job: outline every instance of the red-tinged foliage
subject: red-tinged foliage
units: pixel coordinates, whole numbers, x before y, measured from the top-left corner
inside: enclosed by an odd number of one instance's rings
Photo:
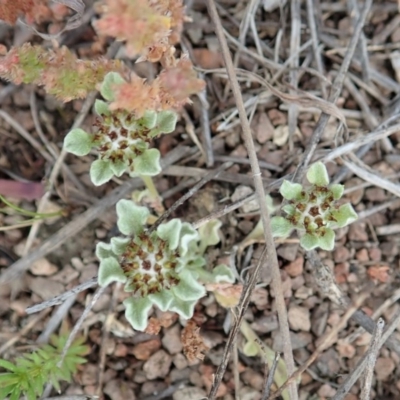
[[[0,19],[3,20],[9,24],[15,24],[16,20],[20,17],[24,16],[27,23],[33,24],[34,22],[39,23],[45,20],[49,20],[52,16],[52,12],[48,5],[48,0],[0,0]]]
[[[205,355],[204,353],[209,349],[205,344],[200,334],[200,329],[192,319],[188,321],[185,327],[182,331],[181,335],[181,339],[183,347],[183,351],[188,360],[192,362],[197,359],[203,360]]]
[[[197,78],[197,73],[194,71],[193,66],[190,60],[186,58],[179,59],[175,66],[163,70],[159,76],[160,88],[160,96],[163,109],[179,109],[185,104],[189,102],[189,96],[203,90],[205,86],[205,82],[202,80]]]
[[[186,104],[190,102],[189,96],[203,90],[205,82],[197,77],[197,76],[189,59],[179,59],[174,67],[168,68],[162,71],[160,75],[153,82],[148,83],[132,73],[130,82],[115,87],[115,99],[111,104],[110,109],[124,109],[135,114],[138,117],[142,116],[145,110],[178,110]]]
[[[182,0],[105,0],[101,11],[102,15],[100,19],[95,23],[95,28],[100,35],[106,35],[114,37],[117,39],[126,41],[126,46],[127,54],[132,57],[137,55],[141,55],[141,60],[147,60],[154,62],[161,60],[164,54],[168,52],[171,46],[179,41],[184,19],[184,12]]]
[[[46,50],[39,46],[33,46],[26,42],[24,45],[18,48],[12,48],[0,61],[0,77],[4,79],[9,80],[16,84],[24,83],[28,84],[32,83],[37,85],[44,86],[45,90],[59,99],[63,101],[69,101],[79,98],[85,98],[90,91],[95,90],[97,85],[102,82],[103,78],[108,72],[113,71],[124,73],[124,66],[120,61],[114,60],[99,59],[95,61],[80,60],[65,47],[53,50]]]
[[[111,103],[110,108],[111,110],[124,109],[135,113],[136,117],[141,117],[146,110],[159,110],[159,89],[155,81],[151,84],[147,84],[145,80],[132,73],[131,76],[130,82],[121,85],[117,85],[114,92],[115,100]]]

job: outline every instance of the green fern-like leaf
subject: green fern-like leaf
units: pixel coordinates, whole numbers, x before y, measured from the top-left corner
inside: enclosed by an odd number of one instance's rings
[[[73,373],[75,373],[79,364],[85,363],[86,359],[82,357],[88,353],[88,347],[83,345],[83,339],[77,340],[70,346],[60,368],[58,366],[62,353],[68,338],[68,334],[61,336],[53,336],[51,339],[51,345],[47,344],[32,353],[24,355],[16,359],[14,363],[0,359],[0,368],[8,371],[0,374],[0,400],[7,398],[18,400],[23,394],[29,400],[35,400],[42,395],[45,384],[51,382],[56,389],[60,389],[59,381],[70,381]]]

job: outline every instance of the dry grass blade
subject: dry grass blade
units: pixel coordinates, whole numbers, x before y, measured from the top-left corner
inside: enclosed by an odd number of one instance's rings
[[[291,14],[291,25],[290,48],[290,54],[295,56],[291,59],[290,66],[290,84],[293,88],[290,93],[293,95],[298,87],[299,73],[298,69],[299,65],[299,54],[298,50],[300,46],[301,32],[301,16],[300,11],[301,7],[300,0],[291,0],[290,6]],[[294,103],[291,103],[289,107],[288,114],[289,140],[289,151],[292,152],[294,147],[293,140],[297,125],[298,109]]]
[[[373,372],[375,365],[379,349],[378,344],[381,338],[383,330],[385,325],[384,321],[381,317],[376,323],[376,327],[372,336],[369,348],[368,353],[364,375],[362,381],[362,385],[361,389],[360,400],[370,400],[370,395],[373,376]]]
[[[400,185],[392,182],[384,178],[380,177],[380,176],[369,171],[367,166],[359,160],[357,158],[357,163],[345,160],[343,160],[345,166],[357,176],[374,185],[382,188],[390,192],[399,197],[400,197]],[[351,158],[355,158],[355,156]]]
[[[329,152],[330,153],[320,160],[324,163],[335,160],[334,159],[349,153],[361,147],[366,144],[377,141],[385,137],[387,137],[399,131],[400,129],[400,124],[397,124],[390,127],[382,129],[379,129],[366,135],[364,135],[350,142],[336,148]]]
[[[338,100],[346,74],[350,66],[358,42],[367,17],[372,4],[372,0],[366,0],[364,8],[361,14],[351,39],[342,64],[338,74],[332,85],[331,92],[329,98],[329,102],[334,103]],[[324,131],[329,119],[329,115],[324,113],[323,112],[318,120],[309,144],[299,165],[296,170],[295,174],[294,181],[299,182],[301,181],[312,158]]]
[[[253,140],[250,126],[236,74],[223,30],[222,24],[213,0],[208,0],[208,7],[211,18],[216,29],[216,33],[221,46],[222,52],[233,93],[238,110],[247,150],[251,165],[258,202],[260,207],[261,215],[269,261],[274,289],[276,294],[275,298],[284,350],[284,358],[286,363],[287,371],[289,375],[293,373],[295,368],[292,351],[286,307],[283,295],[282,285],[275,245],[270,227],[270,221],[269,214],[265,200],[265,194],[260,170]],[[220,366],[215,380],[209,394],[209,400],[214,399],[226,368],[227,360],[225,359]],[[292,400],[298,400],[296,384],[294,383],[289,386],[290,395]]]
[[[261,400],[267,400],[269,396],[271,389],[274,377],[278,364],[278,362],[280,358],[280,354],[276,353],[273,363],[270,369],[268,374],[265,376],[267,376]],[[267,370],[267,366],[266,364],[266,368]]]

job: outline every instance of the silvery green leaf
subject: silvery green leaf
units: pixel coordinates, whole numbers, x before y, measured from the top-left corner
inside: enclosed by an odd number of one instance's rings
[[[306,250],[308,251],[316,248],[319,244],[318,237],[308,234],[303,235],[300,240],[300,245]]]
[[[177,120],[177,115],[175,112],[168,110],[164,111],[160,111],[157,115],[156,127],[151,131],[151,136],[154,137],[162,133],[170,133],[174,131],[176,126]]]
[[[95,111],[99,116],[106,115],[106,116],[110,115],[110,111],[108,107],[108,103],[104,102],[103,100],[97,99],[96,100],[94,105]]]
[[[340,206],[338,210],[336,210],[332,211],[332,216],[336,219],[335,226],[339,227],[343,227],[348,225],[356,220],[357,220],[358,216],[351,205],[351,204],[347,203],[341,206]]]
[[[103,242],[99,242],[96,246],[96,255],[100,260],[106,258],[115,256],[112,250],[111,245]]]
[[[222,282],[233,283],[235,282],[235,276],[231,269],[226,265],[222,264],[216,267],[212,270],[213,280],[214,282],[218,283]]]
[[[296,210],[295,206],[294,206],[290,204],[287,204],[283,206],[282,209],[286,214],[290,215],[294,215],[296,211]]]
[[[222,225],[221,221],[216,219],[212,219],[207,222],[199,227],[198,232],[200,239],[200,253],[203,253],[208,246],[212,246],[218,244],[220,241],[219,230]]]
[[[176,218],[166,223],[160,225],[157,229],[158,236],[162,239],[168,242],[168,247],[172,250],[177,249],[180,240],[180,236],[182,224],[181,220]]]
[[[113,101],[114,99],[114,93],[113,89],[115,85],[126,83],[126,82],[119,73],[115,72],[109,72],[104,78],[103,82],[102,82],[100,91],[102,96],[108,101]]]
[[[118,255],[122,255],[125,251],[127,247],[131,240],[130,238],[122,237],[112,237],[110,241],[111,243],[111,248],[114,254]]]
[[[188,319],[192,318],[194,312],[195,304],[196,306],[198,300],[190,301],[188,301],[182,300],[178,298],[174,298],[174,299],[169,308],[170,311],[175,312],[185,319]]]
[[[153,294],[152,294],[148,296],[151,301],[163,312],[168,311],[171,304],[174,298],[173,293],[169,290],[161,290],[160,292]]]
[[[98,284],[103,287],[108,285],[113,282],[119,282],[124,283],[127,281],[127,277],[124,275],[123,271],[120,266],[119,262],[113,257],[109,257],[101,260],[99,268],[98,277]]]
[[[157,115],[156,111],[151,110],[147,110],[138,122],[143,126],[148,129],[152,129],[155,127],[157,119]]]
[[[111,162],[110,165],[112,171],[115,176],[120,177],[127,169],[128,168],[126,163],[122,161],[118,160],[117,161]]]
[[[283,217],[279,216],[275,216],[271,218],[271,227],[272,233],[274,237],[288,237],[294,228],[292,224],[286,219]]]
[[[301,197],[301,193],[303,189],[302,185],[285,180],[284,180],[279,190],[281,194],[285,199],[289,200],[293,200],[298,199]]]
[[[131,297],[123,301],[126,308],[125,312],[125,316],[128,321],[135,330],[142,331],[146,329],[148,322],[148,313],[152,306],[152,302],[148,297],[140,298],[135,298]]]
[[[182,224],[181,232],[180,249],[180,253],[181,257],[185,257],[192,245],[196,244],[199,239],[199,235],[197,230],[195,230],[191,224],[185,222],[185,223]]]
[[[171,290],[175,296],[181,299],[186,301],[197,300],[204,296],[206,292],[204,285],[200,284],[189,270],[185,269],[179,273],[180,282],[175,286],[171,288]]]
[[[341,198],[343,194],[344,190],[344,185],[338,184],[332,184],[329,188],[332,193],[335,200],[337,200]]]
[[[114,174],[111,168],[111,163],[107,160],[100,160],[100,159],[95,161],[91,164],[90,173],[90,177],[92,181],[95,186],[99,186],[109,181],[114,175]]]
[[[318,246],[322,249],[327,251],[331,251],[334,249],[335,241],[335,234],[333,230],[329,228],[325,228],[325,235],[318,238]]]
[[[132,201],[123,199],[117,202],[116,208],[118,219],[117,224],[120,232],[127,236],[136,235],[143,231],[149,214],[149,210],[145,207],[138,206]]]
[[[146,150],[143,154],[139,156],[134,159],[134,166],[133,175],[136,176],[140,175],[149,176],[155,176],[161,172],[160,159],[160,152],[156,149],[152,149]]]
[[[83,156],[88,155],[93,145],[93,136],[83,130],[79,128],[75,128],[70,131],[66,136],[64,140],[64,147],[66,151],[75,155],[79,156]]]
[[[327,170],[325,166],[322,162],[316,162],[310,166],[306,175],[309,182],[317,186],[327,186],[329,183],[329,176]]]

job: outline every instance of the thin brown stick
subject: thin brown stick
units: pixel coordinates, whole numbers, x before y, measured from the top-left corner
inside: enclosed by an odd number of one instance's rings
[[[359,361],[353,370],[343,382],[337,390],[336,395],[330,400],[342,400],[346,395],[357,380],[365,368],[368,361],[369,355],[367,351]],[[376,347],[377,351],[382,347],[398,326],[400,322],[400,309],[398,309],[394,316],[392,320],[385,330]]]
[[[264,387],[264,389],[261,400],[267,400],[270,394],[271,389],[274,377],[278,364],[279,358],[280,360],[280,354],[276,353],[271,367],[269,372],[267,375],[266,381]],[[268,368],[268,364],[266,364],[266,369]]]
[[[261,174],[253,141],[251,130],[240,89],[223,29],[215,4],[213,0],[208,0],[208,5],[209,13],[215,27],[217,36],[219,40],[235,100],[238,110],[244,135],[245,142],[251,165],[257,197],[260,208],[262,221],[268,256],[269,266],[271,268],[272,282],[274,286],[276,304],[280,326],[280,331],[282,336],[284,351],[284,357],[288,375],[292,374],[295,368],[291,346],[287,313],[283,293],[280,272],[277,258],[275,245],[270,227],[270,221],[269,214],[265,200],[265,194]],[[223,375],[226,369],[227,361],[225,357],[219,367],[214,381],[209,394],[209,400],[213,400],[216,394]],[[289,388],[290,398],[294,400],[298,399],[296,384],[294,381]],[[232,328],[232,331],[238,331],[239,327]],[[224,354],[229,355],[230,349]],[[227,350],[228,344],[225,349]]]
[[[291,96],[295,94],[298,87],[299,71],[298,73],[299,63],[299,54],[298,50],[300,46],[300,40],[301,36],[300,32],[301,22],[300,7],[301,9],[300,0],[291,0],[290,6],[291,16],[290,54],[295,56],[291,59],[290,68],[290,84],[293,88],[290,92]],[[292,152],[294,148],[293,140],[295,131],[297,127],[298,108],[295,104],[291,103],[288,110],[289,145],[289,151]]]
[[[383,319],[380,317],[378,321],[377,321],[375,329],[371,339],[370,345],[368,351],[368,355],[365,369],[364,374],[362,381],[361,388],[360,400],[370,400],[370,395],[374,369],[379,349],[378,346],[379,341],[381,338],[385,323]]]

